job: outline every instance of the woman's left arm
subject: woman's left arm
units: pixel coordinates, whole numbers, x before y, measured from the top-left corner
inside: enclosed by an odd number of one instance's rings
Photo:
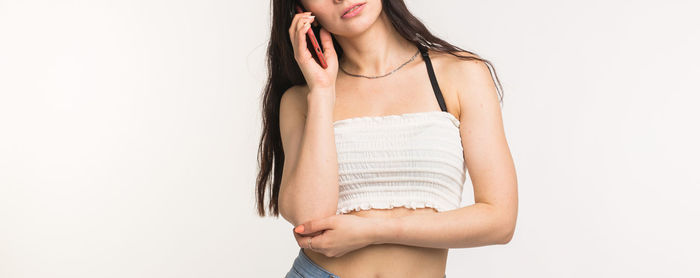
[[[517,213],[517,181],[514,164],[505,136],[500,107],[495,86],[489,70],[484,62],[474,61],[459,61],[452,64],[448,74],[453,77],[448,79],[456,83],[460,108],[460,130],[465,160],[474,189],[475,204],[457,209],[434,214],[412,214],[404,217],[394,218],[386,221],[386,229],[378,228],[374,243],[390,243],[437,248],[461,248],[508,243],[513,236]]]
[[[402,217],[387,219],[375,232],[373,244],[383,244],[387,243],[436,248],[464,248],[508,243],[512,237],[514,229],[512,218],[503,208],[487,203],[476,203],[472,205],[449,211],[432,214],[414,214]]]
[[[496,88],[487,65],[482,62],[461,60],[450,65],[448,80],[455,82],[459,105],[460,132],[465,160],[474,191],[474,204],[452,210],[427,214],[415,214],[394,218],[370,218],[364,219],[343,215],[338,215],[313,223],[307,223],[307,232],[336,228],[336,233],[318,241],[319,245],[329,246],[329,253],[339,255],[368,244],[383,244],[387,243],[436,248],[463,248],[508,243],[514,235],[518,203],[516,174],[513,160],[506,140],[499,101]],[[305,248],[303,236],[296,234],[300,246]]]

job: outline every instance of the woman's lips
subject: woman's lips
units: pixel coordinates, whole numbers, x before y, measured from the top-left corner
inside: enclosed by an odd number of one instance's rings
[[[357,7],[347,13],[341,16],[341,18],[349,18],[354,16],[358,14],[359,14],[364,7],[366,3],[363,3],[363,4],[356,6]]]

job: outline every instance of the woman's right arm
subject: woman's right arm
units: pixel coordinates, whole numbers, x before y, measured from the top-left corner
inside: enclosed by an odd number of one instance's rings
[[[280,105],[280,131],[285,157],[278,202],[280,214],[295,227],[308,221],[335,215],[338,202],[338,167],[333,124],[333,113],[336,93],[332,90],[313,90],[309,91],[300,86],[293,86],[283,94]]]

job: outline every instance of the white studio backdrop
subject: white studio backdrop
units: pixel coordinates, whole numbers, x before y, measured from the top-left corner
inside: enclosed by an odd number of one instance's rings
[[[281,277],[288,271],[298,250],[288,222],[281,218],[258,218],[254,208],[257,145],[260,133],[260,97],[266,76],[264,61],[270,22],[270,1],[99,1],[0,1],[0,277]],[[449,250],[447,277],[698,277],[700,194],[699,162],[700,38],[697,1],[407,1],[409,8],[439,37],[493,61],[504,88],[503,120],[519,178],[519,216],[515,236],[508,245]],[[465,185],[464,206],[474,202],[469,179]]]

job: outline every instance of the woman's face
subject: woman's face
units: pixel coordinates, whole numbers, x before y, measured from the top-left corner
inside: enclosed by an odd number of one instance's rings
[[[363,32],[371,26],[378,18],[382,10],[382,4],[381,0],[355,0],[351,1],[329,0],[299,0],[305,9],[315,15],[315,21],[332,34],[351,37],[356,34]],[[344,10],[356,4],[363,4],[359,13],[354,16],[347,18],[343,18]]]

